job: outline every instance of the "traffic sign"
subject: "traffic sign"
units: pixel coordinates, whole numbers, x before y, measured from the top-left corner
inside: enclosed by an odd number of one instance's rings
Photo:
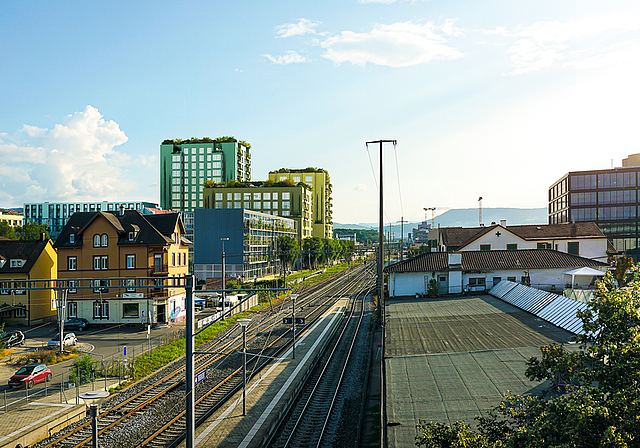
[[[305,323],[305,318],[303,317],[296,317],[295,319],[295,323],[298,325],[304,325]]]
[[[283,324],[291,324],[293,323],[293,319],[290,317],[286,317],[284,318],[283,319]]]
[[[202,381],[206,378],[206,369],[205,369],[195,375],[194,380],[195,380],[194,383],[197,384]]]

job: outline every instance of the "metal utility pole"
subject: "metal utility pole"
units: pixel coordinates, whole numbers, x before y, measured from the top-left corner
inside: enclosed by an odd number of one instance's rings
[[[397,140],[380,140],[367,142],[366,145],[377,143],[379,144],[379,177],[380,175],[379,184],[379,244],[378,253],[377,276],[379,300],[379,306],[378,313],[380,324],[384,326],[383,318],[384,296],[384,283],[383,276],[384,254],[384,217],[383,194],[383,143],[391,143],[395,146],[397,144]]]
[[[222,308],[223,316],[225,311],[226,295],[226,279],[225,266],[226,265],[225,258],[225,250],[224,245],[226,240],[227,241],[230,239],[227,237],[225,238],[221,238],[222,246],[222,302]]]
[[[193,297],[193,291],[195,282],[193,275],[186,277],[186,283],[185,287],[186,293],[186,323],[185,327],[186,351],[186,442],[186,448],[195,448],[195,400],[194,396],[195,390],[195,371],[194,360],[195,338],[194,330],[195,312]]]
[[[479,197],[478,201],[479,205],[479,227],[482,227],[483,223],[482,218],[482,197]]]
[[[403,241],[404,232],[403,228],[403,224],[406,222],[408,223],[408,221],[405,221],[404,220],[402,216],[400,221],[397,221],[401,223],[401,229],[400,248],[400,261],[403,261],[404,244]]]

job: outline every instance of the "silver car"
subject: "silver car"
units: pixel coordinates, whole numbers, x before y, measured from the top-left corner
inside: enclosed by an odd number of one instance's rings
[[[64,346],[73,345],[74,347],[77,343],[77,339],[74,333],[66,333],[64,336]],[[58,333],[48,342],[47,346],[50,348],[60,347],[60,334]]]

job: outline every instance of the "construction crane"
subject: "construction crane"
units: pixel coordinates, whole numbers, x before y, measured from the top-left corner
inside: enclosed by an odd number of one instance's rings
[[[434,227],[435,211],[438,210],[450,210],[450,207],[427,207],[429,208],[424,208],[425,212],[429,211],[431,211],[431,220],[432,230]],[[425,214],[425,219],[427,218],[426,213]]]

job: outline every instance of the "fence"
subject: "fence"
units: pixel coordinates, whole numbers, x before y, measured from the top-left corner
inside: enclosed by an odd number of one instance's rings
[[[73,359],[76,364],[82,364],[82,356],[88,356],[94,360],[86,363],[85,367],[69,366],[67,371],[54,375],[51,380],[36,384],[31,388],[24,388],[23,395],[19,395],[5,389],[2,397],[1,410],[5,412],[17,408],[34,400],[51,397],[57,394],[59,403],[79,402],[79,395],[81,387],[91,390],[110,390],[135,377],[135,361],[145,354],[158,348],[185,337],[185,329],[177,329],[173,332],[154,338],[150,338],[141,344],[133,345],[126,345],[126,356],[125,354],[124,345],[118,347],[119,353],[107,356],[81,351],[79,356]],[[27,362],[38,359],[37,357],[29,358]],[[32,354],[35,352],[25,352],[17,354]]]

